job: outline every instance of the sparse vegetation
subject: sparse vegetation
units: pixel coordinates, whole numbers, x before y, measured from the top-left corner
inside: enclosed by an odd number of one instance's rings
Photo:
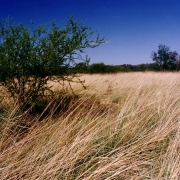
[[[67,105],[57,110],[57,105],[49,111],[42,121],[38,121],[39,116],[32,117],[26,112],[19,114],[16,113],[18,109],[12,105],[11,100],[5,92],[1,91],[0,116],[0,180],[13,179],[38,179],[91,180],[116,180],[176,180],[180,180],[180,91],[179,73],[155,73],[151,72],[145,73],[127,73],[103,75],[82,75],[81,80],[86,79],[87,90],[83,90],[76,82],[72,86],[79,98],[71,98],[71,94],[64,95],[64,99],[57,100],[60,106]],[[57,92],[60,90],[54,86],[53,91]],[[51,115],[56,111],[56,116]]]

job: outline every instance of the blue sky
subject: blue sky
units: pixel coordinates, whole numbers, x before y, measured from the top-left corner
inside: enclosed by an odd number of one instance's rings
[[[169,46],[172,51],[176,50],[180,55],[180,0],[0,0],[0,21],[2,21],[8,17],[12,17],[15,22],[30,25],[31,20],[37,25],[44,23],[49,23],[55,19],[57,24],[66,23],[69,16],[73,15],[75,19],[79,18],[82,22],[84,24],[99,32],[101,36],[105,37],[107,41],[106,43],[94,49],[87,49],[86,52],[91,58],[91,63],[103,62],[107,64],[117,65],[122,64],[132,64],[151,63],[152,61],[150,57],[152,51],[157,51],[158,45],[163,44]]]

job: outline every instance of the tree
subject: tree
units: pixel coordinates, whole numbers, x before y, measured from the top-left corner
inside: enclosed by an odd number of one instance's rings
[[[158,51],[156,52],[152,52],[151,56],[152,60],[156,62],[160,67],[161,70],[166,70],[170,68],[170,66],[172,66],[176,64],[176,60],[178,53],[175,51],[171,52],[169,47],[165,45],[160,44],[158,47]]]
[[[77,73],[87,73],[90,60],[91,59],[87,60],[88,61],[84,62],[77,63],[73,69],[74,72]]]
[[[73,66],[76,60],[85,60],[82,54],[86,48],[94,48],[105,42],[104,38],[100,38],[98,33],[90,28],[82,25],[81,21],[74,21],[71,16],[63,29],[56,25],[54,21],[52,22],[50,26],[41,25],[34,29],[33,26],[29,28],[22,24],[16,24],[11,21],[7,21],[0,24],[0,85],[4,87],[21,107],[24,103],[32,104],[39,98],[50,92],[50,88],[48,85],[48,81],[72,81],[74,77],[71,73],[70,75],[68,69]]]
[[[89,71],[91,73],[106,73],[106,65],[105,64],[101,62],[102,63],[95,63],[90,66]]]

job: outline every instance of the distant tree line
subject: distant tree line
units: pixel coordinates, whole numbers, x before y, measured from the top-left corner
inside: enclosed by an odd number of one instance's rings
[[[135,65],[128,64],[116,65],[107,65],[102,62],[100,63],[94,63],[90,65],[89,62],[89,61],[77,63],[74,67],[70,69],[71,72],[76,73],[91,73],[89,74],[98,73],[109,73],[126,72],[130,72],[149,71],[179,71],[180,69],[180,55],[175,51],[170,51],[170,49],[168,46],[159,44],[161,45],[158,46],[158,50],[156,53],[154,50],[151,54],[151,57],[153,61],[152,63],[141,64]]]
[[[85,63],[81,62],[81,63],[76,64],[76,66],[70,69],[71,72],[76,73],[91,73],[89,74],[98,73],[109,73],[126,72],[130,72],[147,71],[160,71],[160,67],[155,63],[133,65],[129,64],[115,65],[107,65],[102,62],[100,63],[94,63],[90,65],[89,65]]]

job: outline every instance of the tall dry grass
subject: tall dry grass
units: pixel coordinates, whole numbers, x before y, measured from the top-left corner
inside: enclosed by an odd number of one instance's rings
[[[87,89],[83,90],[78,84],[72,84],[80,98],[69,101],[69,107],[62,113],[55,117],[50,116],[41,121],[32,120],[27,113],[15,116],[14,114],[15,110],[11,114],[5,113],[1,116],[0,155],[0,180],[13,179],[49,179],[69,180],[73,179],[80,180],[149,180],[180,180],[180,78],[180,73],[150,73],[124,73],[108,75],[83,75],[81,78],[86,80]],[[19,120],[24,122],[34,122],[33,125],[27,125],[29,129],[21,134],[18,129],[21,124]],[[5,101],[3,98],[1,105]]]

